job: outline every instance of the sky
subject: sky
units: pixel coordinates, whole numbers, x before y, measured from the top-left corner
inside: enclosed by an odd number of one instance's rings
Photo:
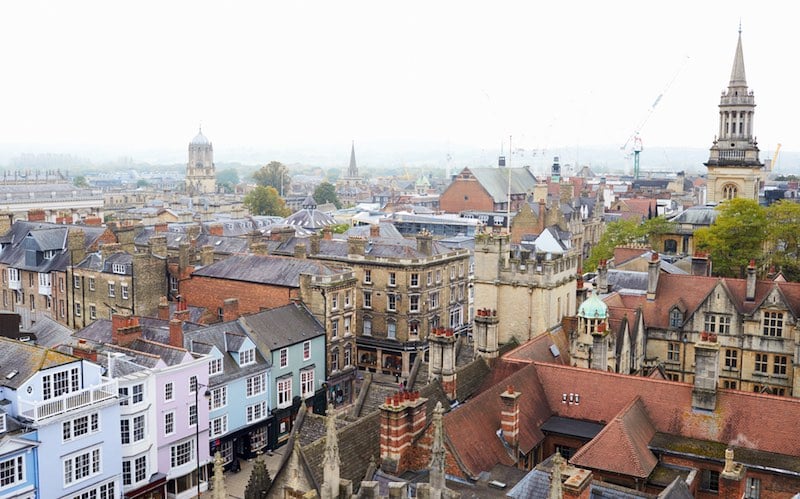
[[[799,68],[793,59],[800,4],[733,1],[608,2],[590,1],[531,2],[409,1],[400,2],[302,1],[288,2],[146,1],[49,1],[3,2],[0,6],[0,46],[5,47],[0,80],[0,147],[21,153],[55,151],[77,147],[118,151],[120,156],[146,150],[173,150],[182,155],[200,125],[214,144],[218,161],[222,151],[317,147],[349,151],[350,140],[362,147],[384,143],[496,149],[511,147],[521,156],[563,147],[622,146],[642,123],[640,133],[644,147],[710,147],[717,129],[719,96],[729,81],[740,21],[748,82],[756,98],[755,132],[764,153],[782,142],[784,150],[799,150],[800,124],[793,101]]]

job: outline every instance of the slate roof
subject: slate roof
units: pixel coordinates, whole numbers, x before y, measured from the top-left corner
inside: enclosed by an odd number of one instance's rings
[[[695,226],[710,226],[716,219],[719,213],[716,211],[715,206],[709,205],[699,205],[690,207],[671,218],[668,220],[681,224],[689,224]]]
[[[377,258],[402,259],[426,259],[432,256],[447,254],[457,250],[451,249],[435,240],[431,241],[431,255],[427,255],[418,251],[416,238],[375,237],[368,239],[365,245],[365,256]],[[347,240],[336,239],[326,240],[320,240],[319,252],[313,257],[342,259],[347,257],[349,253]],[[293,255],[295,246],[299,243],[305,244],[307,254],[311,255],[310,241],[306,238],[292,237],[273,250],[276,254]]]
[[[16,390],[40,370],[81,361],[80,359],[52,350],[16,340],[0,337],[0,386]],[[16,370],[17,375],[8,376]]]
[[[456,369],[456,393],[458,401],[464,401],[477,393],[483,381],[488,374],[490,370],[489,366],[482,357],[478,357],[477,359],[461,367]]]
[[[81,230],[84,234],[84,248],[89,249],[95,246],[99,237],[107,230],[101,227],[65,225],[37,222],[15,221],[8,232],[2,236],[3,242],[10,245],[0,253],[0,263],[7,263],[10,267],[41,272],[48,272],[55,269],[65,270],[70,263],[70,254],[66,251],[67,241],[67,235],[70,230]],[[57,252],[52,259],[43,261],[39,266],[33,266],[26,263],[26,251],[29,245],[39,251],[53,250]],[[27,237],[30,233],[31,237]]]
[[[262,255],[235,255],[193,271],[194,276],[217,278],[295,288],[299,288],[299,274],[326,275],[333,275],[339,272],[338,268],[329,266],[314,260]]]
[[[325,335],[325,329],[303,305],[291,303],[287,305],[240,317],[240,322],[244,327],[250,337],[263,353],[286,347],[314,338]]]
[[[27,331],[36,336],[36,345],[48,348],[52,348],[62,344],[66,344],[71,338],[73,331],[69,328],[53,320],[49,317],[43,315],[34,323],[31,326]]]
[[[336,224],[336,221],[331,216],[324,212],[317,209],[317,205],[310,194],[303,203],[302,208],[285,219],[284,223],[288,225],[299,226],[311,230],[315,230]]]
[[[240,367],[230,352],[237,351],[246,337],[246,330],[237,320],[215,324],[184,333],[184,345],[187,350],[197,353],[208,354],[213,346],[222,353],[223,365],[223,373],[212,376],[209,380],[211,384],[216,385],[237,378],[266,370],[270,365],[270,359],[265,359],[260,351],[256,348],[256,363]]]
[[[526,168],[466,168],[475,178],[493,199],[494,203],[502,203],[507,201],[509,186],[509,173],[511,176],[510,182],[512,194],[521,194],[531,192],[537,181],[532,172]]]
[[[402,239],[403,235],[397,230],[394,224],[390,223],[379,223],[380,238],[398,238]],[[346,239],[351,236],[369,237],[371,226],[363,225],[365,226],[358,226],[350,228],[342,235],[341,239]]]

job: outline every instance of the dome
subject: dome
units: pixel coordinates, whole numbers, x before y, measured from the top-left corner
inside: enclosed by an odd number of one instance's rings
[[[197,135],[192,139],[191,144],[192,145],[207,145],[210,143],[208,139],[203,135],[201,129],[200,129]]]
[[[592,294],[588,299],[581,304],[578,310],[578,316],[591,319],[597,318],[602,319],[607,318],[608,307],[596,294]]]

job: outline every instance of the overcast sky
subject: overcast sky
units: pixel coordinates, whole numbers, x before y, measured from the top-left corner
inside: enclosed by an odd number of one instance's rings
[[[741,17],[747,79],[757,101],[755,129],[762,151],[772,151],[780,141],[785,149],[797,150],[800,128],[797,116],[797,24],[800,7],[793,2],[776,4],[738,1],[602,2],[481,2],[403,1],[245,2],[161,1],[113,2],[105,1],[3,2],[0,6],[0,44],[3,48],[3,75],[0,79],[0,145],[30,152],[39,144],[119,148],[121,153],[142,148],[174,148],[183,154],[199,123],[216,148],[273,148],[318,145],[348,149],[351,139],[362,145],[386,140],[499,148],[510,134],[515,148],[535,149],[623,144],[670,81],[674,80],[641,132],[644,146],[709,147],[717,130],[719,94],[728,84]]]

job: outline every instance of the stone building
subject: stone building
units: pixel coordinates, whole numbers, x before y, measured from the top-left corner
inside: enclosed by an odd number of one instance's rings
[[[216,192],[216,176],[213,153],[213,147],[210,141],[202,134],[201,128],[197,135],[193,138],[188,147],[188,159],[185,178],[186,192],[193,196],[214,193]]]
[[[720,112],[719,131],[710,150],[710,156],[705,165],[708,169],[707,184],[707,198],[709,202],[718,202],[737,197],[758,200],[760,190],[764,181],[764,165],[759,159],[759,150],[753,131],[753,125],[755,104],[753,92],[747,87],[740,29],[728,90],[722,93],[719,108]]]

